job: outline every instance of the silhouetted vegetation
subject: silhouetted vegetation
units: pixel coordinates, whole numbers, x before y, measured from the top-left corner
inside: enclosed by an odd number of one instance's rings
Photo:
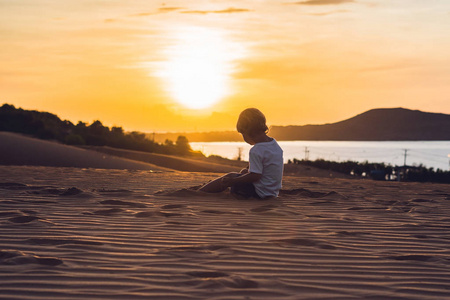
[[[382,163],[369,163],[367,162],[361,163],[353,161],[339,162],[331,161],[320,159],[314,161],[306,160],[299,160],[294,158],[290,163],[299,164],[308,166],[312,166],[317,168],[339,172],[356,176],[366,176],[373,170],[382,170],[387,172],[392,173],[393,167],[389,165]]]
[[[344,173],[359,177],[366,177],[378,180],[396,180],[416,182],[450,183],[450,172],[437,169],[436,171],[432,168],[427,168],[423,165],[415,166],[393,166],[389,164],[379,163],[370,163],[366,161],[362,163],[353,161],[338,162],[319,159],[314,161],[306,160],[299,160],[294,158],[293,160],[289,160],[288,163],[301,164],[301,165],[310,166],[322,169]]]
[[[192,151],[187,138],[179,135],[175,143],[169,140],[162,144],[157,143],[147,138],[144,133],[135,132],[125,133],[122,127],[114,127],[110,128],[103,125],[99,120],[95,121],[90,125],[81,121],[75,125],[71,122],[66,120],[62,120],[57,116],[52,113],[27,110],[16,108],[13,105],[5,104],[0,108],[0,131],[6,131],[25,134],[42,139],[55,140],[68,145],[108,146],[118,148],[156,153],[180,155],[202,155],[201,153]]]
[[[450,171],[444,171],[440,169],[435,170],[432,168],[427,168],[423,166],[418,167],[406,168],[405,175],[405,181],[429,182],[442,183],[450,183]]]
[[[241,134],[236,131],[216,131],[214,132],[193,132],[185,133],[187,132],[164,133],[160,133],[148,134],[156,141],[162,142],[166,139],[175,139],[179,136],[186,136],[190,142],[218,142],[239,141],[243,141]]]

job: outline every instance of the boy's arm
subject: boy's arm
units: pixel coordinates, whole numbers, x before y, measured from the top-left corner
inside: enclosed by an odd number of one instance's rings
[[[241,174],[245,174],[249,172],[249,166],[245,167],[247,168],[242,169],[239,173]]]

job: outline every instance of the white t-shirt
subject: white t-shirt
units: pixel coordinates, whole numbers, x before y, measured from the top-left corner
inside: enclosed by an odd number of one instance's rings
[[[254,184],[256,193],[262,198],[272,196],[277,197],[282,185],[283,167],[284,167],[283,158],[283,151],[274,138],[272,141],[259,143],[255,144],[249,151],[249,172],[260,174],[262,174],[261,179],[252,183]]]

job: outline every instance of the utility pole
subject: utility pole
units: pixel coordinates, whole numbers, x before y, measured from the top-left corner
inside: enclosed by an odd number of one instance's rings
[[[240,161],[242,160],[243,147],[238,147],[238,155],[237,160]]]
[[[305,161],[309,160],[309,152],[308,147],[305,147]]]
[[[402,150],[404,151],[404,165],[406,168],[406,161],[408,149],[406,149]]]

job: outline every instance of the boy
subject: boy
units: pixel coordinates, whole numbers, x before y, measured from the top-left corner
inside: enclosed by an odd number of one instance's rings
[[[230,187],[232,194],[246,198],[254,197],[260,199],[271,197],[277,197],[281,186],[283,171],[283,152],[276,140],[266,135],[268,128],[266,124],[266,119],[263,113],[255,108],[249,108],[240,113],[237,125],[237,130],[248,144],[253,145],[249,152],[249,167],[243,170],[239,173],[229,173],[219,178],[208,183],[199,189],[200,191],[214,193],[221,192]]]

